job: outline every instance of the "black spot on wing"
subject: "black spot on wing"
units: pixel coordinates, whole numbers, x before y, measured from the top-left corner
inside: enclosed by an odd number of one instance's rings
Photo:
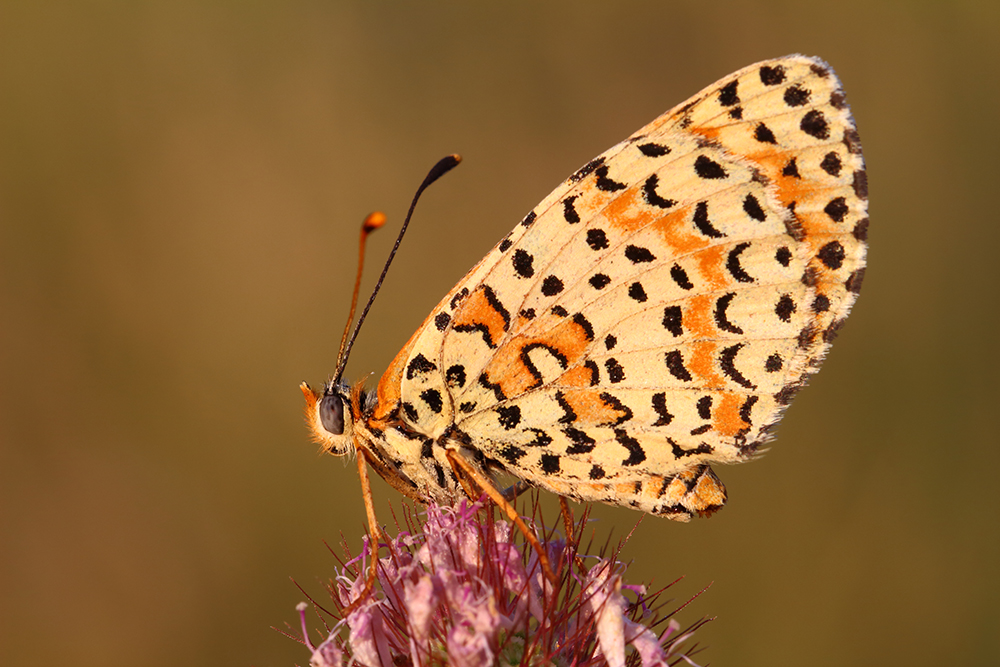
[[[820,62],[813,62],[810,66],[810,70],[816,75],[821,78],[828,78],[830,73],[829,69],[824,63]]]
[[[713,403],[713,397],[709,395],[708,396],[704,396],[698,399],[696,403],[696,407],[699,417],[704,420],[708,420],[711,419],[711,411]]]
[[[676,378],[683,381],[688,382],[693,379],[691,374],[684,365],[682,353],[678,350],[673,350],[665,353],[665,360],[668,371]]]
[[[566,450],[566,454],[586,454],[592,451],[596,445],[596,440],[588,435],[583,431],[572,427],[568,427],[563,430],[564,435],[573,443]]]
[[[500,450],[500,456],[506,460],[511,464],[515,464],[527,453],[522,449],[513,445],[507,445]]]
[[[626,246],[624,253],[626,258],[630,260],[634,264],[653,262],[656,258],[651,251],[643,247],[630,244]]]
[[[777,144],[776,138],[772,130],[766,126],[763,122],[759,122],[754,131],[754,136],[755,140],[761,143]]]
[[[690,290],[694,287],[690,280],[685,270],[677,264],[674,264],[671,269],[670,273],[672,278],[678,286],[685,290]]]
[[[759,399],[758,395],[750,395],[743,404],[740,409],[740,417],[747,425],[752,425],[751,414],[752,409]]]
[[[632,437],[623,429],[614,429],[615,438],[629,453],[628,457],[622,461],[622,465],[627,466],[634,466],[639,464],[646,460],[646,455],[638,440]]]
[[[553,275],[548,275],[543,281],[541,291],[544,296],[550,297],[558,294],[563,291],[564,287],[563,281]]]
[[[719,89],[718,101],[721,106],[727,107],[739,104],[740,100],[738,94],[738,80],[735,79]]]
[[[749,283],[754,282],[754,278],[745,272],[739,262],[739,255],[751,245],[748,241],[737,245],[729,252],[726,265],[727,269],[734,279],[740,282]]]
[[[856,295],[859,294],[863,281],[866,269],[863,267],[851,273],[851,274],[845,282],[845,286],[848,291]]]
[[[641,303],[646,301],[648,297],[641,283],[639,282],[635,282],[630,285],[628,292],[628,295],[634,300]]]
[[[560,470],[560,456],[546,453],[541,455],[540,460],[542,471],[546,474],[557,474]]]
[[[775,256],[776,261],[785,267],[789,266],[791,259],[791,253],[788,247],[783,246],[777,249]]]
[[[769,373],[779,372],[783,366],[783,361],[780,355],[776,353],[774,353],[769,356],[765,362],[765,370]]]
[[[597,179],[595,184],[598,189],[607,192],[613,192],[622,190],[626,188],[626,184],[615,181],[608,176],[609,171],[607,166],[603,165],[594,170],[597,177]]]
[[[735,366],[735,357],[745,344],[739,343],[726,348],[720,353],[719,359],[720,367],[725,375],[732,381],[741,386],[750,389],[756,389],[756,385],[751,382],[738,371]]]
[[[795,302],[790,295],[786,294],[780,297],[775,307],[775,313],[782,322],[791,322],[791,316],[797,309]]]
[[[533,256],[525,250],[519,248],[514,253],[511,260],[514,269],[518,276],[525,278],[530,278],[534,275],[533,260]]]
[[[553,439],[548,433],[541,429],[536,428],[526,429],[535,434],[535,438],[526,444],[527,446],[538,447],[547,447],[552,444]]]
[[[606,359],[605,366],[611,383],[619,383],[625,379],[625,370],[617,360],[614,357]]]
[[[569,402],[565,399],[565,395],[561,391],[557,391],[555,397],[559,406],[563,409],[564,413],[558,420],[559,423],[570,424],[575,423],[579,417]]]
[[[529,227],[533,224],[537,217],[536,212],[532,211],[522,220],[520,224],[525,227]]]
[[[728,175],[726,170],[717,162],[704,155],[700,155],[696,160],[694,166],[696,174],[703,179],[725,179]]]
[[[818,278],[818,272],[816,268],[812,266],[808,266],[805,270],[800,280],[802,284],[812,288],[817,284]]]
[[[800,129],[807,134],[817,139],[824,140],[828,139],[830,135],[830,129],[829,124],[821,110],[813,109],[806,113],[803,117],[800,123]]]
[[[449,367],[446,372],[446,382],[451,387],[464,387],[467,379],[464,365],[456,364]]]
[[[839,176],[842,168],[842,163],[840,157],[837,152],[833,151],[826,154],[820,165],[821,169],[830,175],[835,177]]]
[[[862,169],[854,172],[852,186],[856,196],[863,200],[868,199],[868,188],[867,175],[866,170]]]
[[[578,194],[564,198],[563,203],[563,212],[564,218],[568,223],[573,224],[579,223],[580,219],[579,215],[575,209],[574,204],[575,200],[578,198]]]
[[[780,65],[776,65],[774,66],[762,66],[759,71],[760,80],[764,85],[771,86],[777,85],[785,81],[786,76],[784,67]]]
[[[789,161],[782,169],[782,175],[787,177],[802,178],[798,170],[798,166],[795,158],[793,156]]]
[[[869,219],[866,217],[856,223],[852,233],[855,239],[863,242],[867,240],[868,235]]]
[[[759,222],[762,222],[766,220],[766,215],[757,198],[753,194],[749,194],[744,198],[743,205],[743,209],[749,217]]]
[[[844,248],[839,241],[831,241],[822,247],[818,253],[817,256],[823,263],[827,267],[834,270],[839,269],[842,265],[846,255]]]
[[[609,243],[605,231],[598,228],[588,229],[586,240],[587,244],[595,251],[605,249],[609,247]]]
[[[670,424],[673,419],[673,415],[668,412],[666,405],[666,394],[662,392],[652,395],[652,406],[658,417],[657,421],[652,426],[665,426]]]
[[[811,92],[807,89],[797,84],[789,87],[785,90],[783,98],[786,104],[790,107],[797,107],[807,104],[811,96]]]
[[[708,216],[708,203],[704,201],[696,203],[695,211],[693,215],[693,221],[697,229],[704,235],[711,238],[720,238],[725,236],[725,234],[716,229],[712,224]]]
[[[638,146],[639,151],[644,155],[648,157],[661,157],[670,153],[670,148],[664,145],[653,143],[646,143]]]
[[[427,389],[420,394],[421,399],[433,413],[440,414],[443,407],[443,400],[440,392],[436,389]]]
[[[671,333],[675,338],[683,335],[683,314],[681,306],[677,305],[665,306],[662,324],[667,331]]]
[[[738,335],[741,335],[745,332],[738,326],[729,321],[727,315],[727,309],[732,301],[735,297],[736,293],[731,292],[720,297],[716,302],[714,313],[714,319],[717,327],[721,330]]]
[[[836,222],[843,222],[849,211],[849,209],[845,197],[838,197],[833,199],[824,207],[824,211],[830,218]]]
[[[411,380],[418,375],[422,375],[437,369],[437,365],[428,360],[421,352],[415,355],[407,366],[406,375],[406,380]]]
[[[659,195],[656,190],[659,180],[657,174],[653,174],[645,180],[642,190],[644,198],[647,203],[653,206],[663,209],[668,209],[676,205],[676,201],[671,199],[665,198]]]
[[[513,429],[518,426],[521,420],[521,412],[519,406],[513,405],[511,406],[501,406],[496,409],[499,423],[504,429],[509,430]]]
[[[591,286],[595,289],[600,290],[607,286],[611,281],[610,277],[608,275],[599,273],[592,276],[588,281]]]
[[[451,316],[447,313],[442,312],[437,315],[434,320],[435,326],[438,331],[444,331],[447,327],[451,320]]]

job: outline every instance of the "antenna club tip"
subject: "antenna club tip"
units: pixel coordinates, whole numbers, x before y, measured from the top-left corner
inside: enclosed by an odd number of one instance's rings
[[[420,187],[414,200],[414,204],[416,199],[425,188],[456,166],[461,162],[461,157],[457,154],[452,154],[440,159],[430,170]]]
[[[366,217],[363,223],[363,230],[366,232],[370,232],[383,226],[386,221],[386,216],[381,211],[374,211]]]

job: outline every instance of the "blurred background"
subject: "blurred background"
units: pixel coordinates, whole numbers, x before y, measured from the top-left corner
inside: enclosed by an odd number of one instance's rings
[[[684,580],[674,589],[679,602],[713,583],[678,619],[718,618],[697,634],[712,665],[983,665],[1000,663],[1000,496],[996,484],[998,379],[1000,11],[993,2],[726,2],[392,3],[358,2],[0,3],[0,663],[7,665],[287,665],[308,663],[305,649],[268,628],[296,621],[293,577],[318,596],[335,563],[322,541],[360,543],[364,513],[354,466],[318,454],[302,426],[300,380],[320,385],[333,369],[355,265],[357,227],[369,210],[384,209],[392,228],[372,237],[372,266],[381,262],[425,169],[447,152],[461,152],[465,163],[428,192],[350,363],[349,377],[378,376],[439,298],[540,199],[580,165],[718,78],[761,59],[797,52],[821,56],[834,66],[845,87],[863,139],[871,192],[870,266],[862,297],[823,369],[790,409],[769,455],[754,464],[721,469],[731,504],[714,517],[687,525],[646,517],[625,550],[631,582]],[[595,509],[597,535],[623,536],[639,517],[632,511],[602,507]],[[398,495],[379,480],[375,488],[383,518]]]

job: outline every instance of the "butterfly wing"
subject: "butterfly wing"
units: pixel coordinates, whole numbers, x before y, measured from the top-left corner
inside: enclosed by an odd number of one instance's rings
[[[792,56],[755,64],[717,82],[584,166],[550,194],[446,296],[401,352],[381,380],[375,420],[401,417],[412,429],[434,440],[454,428],[484,458],[539,486],[585,500],[600,500],[680,517],[722,506],[725,491],[706,464],[752,458],[797,390],[818,367],[858,293],[865,264],[867,185],[859,140],[841,86],[830,68],[819,59]]]

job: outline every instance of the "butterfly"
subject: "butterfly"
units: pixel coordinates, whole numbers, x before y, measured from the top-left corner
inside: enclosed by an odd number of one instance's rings
[[[839,81],[828,64],[816,58],[794,55],[753,64],[718,81],[577,170],[522,220],[438,304],[397,355],[373,391],[340,381],[343,363],[320,393],[302,384],[311,433],[328,453],[358,455],[396,489],[415,500],[451,503],[469,494],[468,476],[482,484],[495,473],[508,473],[526,484],[581,501],[601,501],[683,521],[719,510],[726,501],[726,489],[710,466],[750,460],[769,439],[786,406],[820,364],[857,297],[865,270],[868,183],[859,138]]]

